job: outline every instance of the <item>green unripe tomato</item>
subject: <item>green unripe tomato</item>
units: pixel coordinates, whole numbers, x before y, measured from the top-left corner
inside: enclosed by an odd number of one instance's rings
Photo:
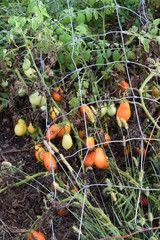
[[[8,81],[6,81],[2,80],[1,86],[4,88],[6,88],[8,85]]]
[[[36,78],[36,72],[33,68],[29,68],[29,69],[24,71],[24,73],[28,78],[32,79]]]
[[[115,115],[117,110],[116,111],[116,107],[114,103],[110,103],[112,104],[109,104],[107,110],[107,114],[112,117],[113,116]]]
[[[28,71],[31,65],[31,63],[29,59],[25,58],[23,63],[23,67],[22,65],[24,71]]]
[[[105,102],[104,106],[101,107],[101,116],[103,117],[107,112],[107,104]]]
[[[35,107],[40,105],[41,107],[44,106],[45,106],[46,101],[44,96],[40,95],[38,91],[37,91],[33,93],[29,96],[29,100],[33,108],[35,108]]]
[[[20,88],[18,92],[18,95],[21,97],[25,96],[26,92],[24,88]]]

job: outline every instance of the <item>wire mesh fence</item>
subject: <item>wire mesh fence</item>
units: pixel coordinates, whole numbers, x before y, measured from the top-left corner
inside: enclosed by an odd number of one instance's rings
[[[41,140],[50,152],[50,163],[53,180],[53,187],[52,191],[43,185],[48,193],[48,200],[60,200],[62,209],[71,207],[71,212],[79,224],[73,227],[78,239],[124,239],[139,234],[141,239],[154,239],[154,231],[159,237],[159,217],[157,212],[159,207],[159,199],[157,199],[160,189],[156,187],[159,183],[159,173],[152,157],[148,158],[148,147],[153,156],[159,156],[159,137],[152,138],[153,133],[160,130],[159,123],[159,116],[153,114],[159,107],[159,97],[155,98],[143,94],[145,86],[154,79],[158,83],[159,73],[158,56],[153,59],[152,64],[148,64],[149,52],[146,60],[142,61],[141,56],[134,58],[134,62],[128,54],[129,45],[132,50],[133,41],[147,51],[149,37],[145,37],[150,25],[148,14],[148,1],[136,1],[136,11],[120,4],[117,0],[105,1],[85,1],[85,10],[73,11],[74,1],[67,0],[62,3],[65,9],[59,15],[59,19],[53,19],[50,26],[54,29],[62,29],[59,38],[63,43],[57,46],[54,40],[54,35],[52,40],[60,59],[64,54],[62,64],[67,65],[65,58],[70,64],[70,69],[64,72],[60,62],[56,80],[48,84],[45,78],[45,73],[48,59],[41,50],[35,57],[39,62],[38,70],[43,84],[43,95],[45,96],[46,112],[45,116],[46,130]],[[72,151],[60,151],[58,141],[52,141],[49,129],[52,125],[62,121],[71,124],[75,146]],[[109,167],[94,171],[94,166],[84,169],[84,163],[90,151],[88,139],[91,135],[95,137],[94,149],[101,147],[107,157]],[[105,103],[119,106],[120,101],[126,101],[130,103],[132,116],[128,123],[121,121],[114,116],[101,117],[101,110],[105,107]],[[49,113],[53,89],[60,86],[67,90],[64,95],[64,103],[60,107],[55,100],[52,104],[61,112],[51,123]],[[51,163],[51,155],[53,154],[60,169],[60,174],[65,173],[65,184],[60,179]],[[147,213],[142,209],[142,196],[148,199],[156,205],[152,208],[150,204]],[[83,18],[88,18],[88,24],[94,15],[94,25],[102,26],[98,34],[94,31],[94,26],[85,26]],[[116,86],[120,86],[123,78],[129,83],[129,89],[123,93],[119,90],[113,90]],[[88,114],[85,110],[86,106],[92,107],[94,117],[94,121],[88,121]],[[86,146],[78,135],[77,130],[82,128],[85,132]],[[74,126],[80,107],[83,113],[77,129]],[[53,218],[50,222],[52,233],[52,239],[57,239]],[[74,87],[74,99],[69,102],[69,108],[65,107]],[[107,142],[103,136],[106,130],[110,133],[111,139]],[[149,119],[144,124],[145,118],[141,118],[141,107]],[[132,25],[133,21],[138,20],[138,26],[135,30]],[[49,7],[53,4],[62,4],[55,1],[45,3]],[[146,177],[146,160],[150,170]],[[78,190],[73,191],[68,188],[77,185]],[[107,18],[107,14],[114,15],[113,26],[111,17]],[[152,176],[157,184],[149,184]],[[72,205],[79,209],[78,213],[72,209]],[[49,141],[44,139],[49,130]],[[149,212],[153,219],[147,220]],[[61,24],[67,20],[66,28]],[[129,21],[124,21],[125,13]],[[139,155],[135,152],[138,147]],[[101,16],[101,25],[98,23]],[[81,57],[76,56],[82,52]],[[114,57],[110,57],[114,51]],[[151,147],[151,141],[155,144]],[[103,146],[107,143],[107,149]],[[151,231],[152,235],[146,235]],[[117,72],[122,72],[118,76]],[[87,78],[91,78],[87,83]],[[98,132],[101,128],[102,133]],[[94,4],[98,6],[93,8]],[[146,105],[151,107],[147,109]],[[89,28],[93,28],[91,32]]]

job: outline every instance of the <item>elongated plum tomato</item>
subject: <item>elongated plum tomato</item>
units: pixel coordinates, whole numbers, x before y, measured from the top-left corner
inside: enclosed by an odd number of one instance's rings
[[[84,167],[89,167],[94,165],[95,159],[95,152],[90,152],[92,153],[88,153],[84,161]]]
[[[65,133],[66,133],[70,134],[71,128],[70,124],[68,122],[65,127],[60,126],[59,129],[58,135],[59,137],[63,137]]]
[[[45,167],[49,172],[49,170],[52,171],[52,166],[55,172],[56,168],[57,170],[57,166],[55,158],[49,153],[51,152],[45,152],[43,155],[43,159]]]
[[[57,87],[55,91],[54,90],[52,97],[53,95],[54,100],[58,102],[62,100],[62,96],[61,96],[63,92],[63,90],[59,87]]]
[[[51,140],[55,138],[58,133],[58,128],[56,124],[54,124],[47,130],[46,135],[47,140],[51,139],[49,140]]]
[[[88,151],[92,151],[94,148],[95,142],[93,137],[88,137],[86,140],[86,147],[90,150]]]
[[[86,119],[89,121],[94,122],[95,121],[93,112],[89,106],[85,105],[84,105],[80,107],[80,111],[83,117],[85,111],[86,117]]]
[[[125,99],[125,101],[120,103],[120,104],[117,111],[117,116],[120,120],[120,122],[122,117],[126,122],[130,119],[131,115],[131,111],[129,103],[127,99]]]
[[[17,124],[15,126],[14,131],[17,136],[21,136],[25,135],[27,128],[24,120],[23,119],[19,119]]]
[[[35,156],[38,161],[40,160],[43,161],[43,156],[45,152],[45,149],[39,144],[38,143],[35,147]]]
[[[95,153],[95,163],[96,167],[100,169],[104,168],[108,168],[109,165],[108,164],[106,156],[102,148],[96,148]]]
[[[122,93],[124,93],[126,89],[128,89],[130,87],[129,83],[127,83],[124,79],[122,82],[121,80],[121,84],[120,88]]]
[[[45,237],[44,236],[40,231],[38,232],[34,230],[32,230],[30,235],[29,233],[29,236],[28,236],[30,240],[45,240]]]
[[[63,136],[62,143],[62,147],[66,150],[70,149],[72,147],[73,143],[72,139],[70,135],[71,134],[66,134]]]

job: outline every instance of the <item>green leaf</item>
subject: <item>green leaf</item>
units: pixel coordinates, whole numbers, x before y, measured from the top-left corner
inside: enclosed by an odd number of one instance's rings
[[[72,41],[72,37],[68,34],[66,33],[64,33],[60,35],[59,40],[65,44],[71,41]]]
[[[15,18],[14,17],[10,17],[8,20],[8,23],[11,25],[9,26],[13,26],[15,23]]]
[[[31,24],[32,28],[34,31],[37,30],[41,23],[40,19],[37,17],[35,17],[31,19]]]
[[[18,23],[19,22],[21,27],[23,27],[24,26],[26,22],[26,18],[22,17],[19,17],[18,19]]]
[[[153,25],[158,26],[160,22],[160,19],[156,19],[153,21]]]
[[[88,81],[84,81],[83,84],[84,88],[88,88],[89,84],[89,82]]]
[[[156,40],[160,46],[160,36],[158,36],[157,35]]]
[[[120,54],[118,50],[115,50],[113,53],[113,60],[115,61],[119,61],[120,57]]]
[[[99,56],[96,61],[96,64],[101,64],[97,66],[97,69],[99,69],[103,66],[104,62],[104,60],[102,56]]]
[[[1,93],[2,98],[8,99],[8,94],[6,93]]]
[[[70,107],[73,108],[79,107],[80,103],[80,99],[75,97],[72,97],[72,98],[69,102]]]
[[[111,10],[107,8],[106,9],[106,13],[107,15],[111,15]]]
[[[83,25],[85,21],[85,17],[84,13],[80,12],[79,12],[76,19],[78,23],[78,25],[82,24],[83,22]]]
[[[88,8],[86,8],[86,16],[88,23],[92,18],[92,10]]]
[[[143,37],[140,38],[142,44],[143,44],[144,49],[148,54],[149,52],[149,46],[150,40]]]
[[[83,55],[84,58],[86,62],[88,62],[90,58],[90,54],[91,56],[90,51],[91,50],[88,50],[84,52]]]
[[[90,5],[93,6],[95,2],[95,0],[89,0]]]
[[[85,36],[89,34],[89,30],[87,25],[82,23],[82,24],[79,25],[75,28],[76,30],[79,34],[79,36]]]
[[[8,3],[9,5],[8,0],[3,0],[3,2],[4,6],[8,7]]]
[[[127,59],[130,60],[134,60],[136,57],[135,53],[133,51],[129,50],[126,54],[127,55]]]
[[[158,27],[156,27],[152,29],[151,32],[152,35],[157,35],[158,29],[159,31]]]
[[[48,18],[50,18],[50,16],[49,16],[45,7],[43,3],[41,2],[43,1],[39,1],[38,6],[41,13],[43,15]]]
[[[98,11],[96,10],[95,9],[93,13],[95,20],[98,20]]]
[[[107,53],[107,57],[108,59],[111,55],[112,54],[111,49],[108,49],[106,55]]]

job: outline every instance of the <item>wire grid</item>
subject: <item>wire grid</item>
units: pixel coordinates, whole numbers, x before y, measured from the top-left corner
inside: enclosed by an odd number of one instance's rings
[[[136,138],[126,138],[128,139],[110,141],[110,143],[121,143],[134,141],[139,140],[141,141],[141,146],[140,171],[143,172],[144,152],[143,153],[144,145],[144,141],[149,139],[144,136],[140,121],[139,115],[138,113],[136,99],[139,99],[140,97],[136,95],[133,90],[131,79],[128,66],[131,64],[137,65],[152,71],[154,70],[144,65],[137,62],[133,62],[128,60],[127,58],[124,39],[125,32],[122,27],[119,13],[119,9],[125,9],[135,14],[140,20],[143,25],[142,19],[148,27],[149,22],[146,11],[145,6],[145,1],[141,0],[139,4],[139,10],[138,8],[139,13],[133,11],[125,7],[119,5],[116,0],[114,0],[116,9],[117,19],[120,31],[111,31],[101,34],[96,34],[78,38],[76,38],[74,32],[74,28],[72,18],[73,13],[70,12],[70,1],[66,0],[68,8],[68,16],[70,16],[70,22],[72,34],[72,41],[67,43],[62,46],[63,47],[67,45],[72,45],[72,53],[71,58],[74,65],[75,69],[74,71],[70,72],[61,79],[55,83],[50,86],[50,89],[54,84],[58,84],[62,82],[67,78],[71,76],[76,72],[77,75],[79,90],[81,105],[84,109],[85,104],[83,101],[82,93],[81,78],[80,73],[82,70],[91,68],[95,66],[101,66],[101,64],[94,64],[79,68],[77,66],[74,58],[75,44],[79,41],[86,38],[99,36],[106,36],[110,34],[117,34],[117,33],[121,35],[121,40],[123,52],[125,57],[125,61],[116,61],[102,64],[103,66],[107,66],[116,63],[125,63],[125,67],[132,95],[127,98],[132,99],[134,106],[135,111],[138,125],[138,128],[140,132],[140,137]],[[135,212],[135,216],[134,221],[137,226],[137,221],[138,209],[140,201],[141,192],[146,190],[149,191],[159,191],[159,189],[150,188],[143,188],[143,175],[140,182],[140,187],[136,187],[124,185],[120,186],[118,185],[103,183],[105,184],[95,184],[85,185],[81,184],[82,188],[77,191],[72,198],[64,207],[69,206],[76,196],[78,194],[81,192],[83,193],[83,201],[80,222],[79,227],[78,240],[81,239],[82,234],[82,230],[83,216],[84,212],[87,189],[97,186],[110,187],[115,188],[134,189],[139,191]],[[86,105],[91,105],[95,103],[116,102],[121,99],[104,99],[93,102],[90,102]],[[85,158],[89,151],[86,147],[82,149],[77,151],[73,154],[64,157],[67,159],[71,158],[77,155],[79,151],[86,151]],[[46,132],[53,123],[54,121],[50,124],[48,122],[47,99],[46,97]],[[85,112],[84,113],[84,121],[86,136],[86,140],[88,136],[88,129]],[[42,59],[42,52],[40,58],[41,66],[41,70],[43,74],[43,81],[44,79],[44,61],[46,61]],[[81,173],[83,162],[78,172],[75,172],[75,179],[78,184],[79,179],[80,171]],[[65,114],[62,111],[62,115],[66,117],[74,111],[78,109],[79,107],[71,109],[71,111]],[[57,239],[54,232],[53,222],[51,218],[51,223],[52,233],[53,239]],[[150,101],[155,102],[159,105],[159,102],[153,99],[143,97],[144,99]],[[100,8],[91,9],[99,11],[108,7],[108,5]],[[52,167],[53,183],[55,180],[54,170]],[[56,186],[55,191],[52,195],[55,200],[56,196]],[[65,18],[62,18],[55,23],[58,24]],[[101,142],[94,147],[104,144]],[[155,141],[160,141],[159,139],[152,139]],[[61,161],[61,159],[57,159],[57,163]],[[147,231],[152,230],[152,228],[148,228]],[[56,118],[57,121],[61,116]],[[144,12],[142,17],[141,12]]]

